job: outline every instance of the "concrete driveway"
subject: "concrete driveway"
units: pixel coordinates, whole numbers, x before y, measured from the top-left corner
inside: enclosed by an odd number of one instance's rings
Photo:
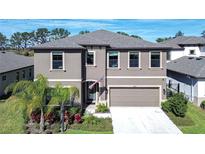
[[[114,134],[124,134],[141,133],[156,134],[154,133],[163,134],[182,134],[182,133],[176,126],[159,107],[111,107],[110,109],[112,117],[112,122],[113,126]]]

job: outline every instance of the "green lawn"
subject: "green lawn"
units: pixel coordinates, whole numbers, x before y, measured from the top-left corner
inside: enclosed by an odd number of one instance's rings
[[[190,103],[188,105],[188,110],[185,117],[184,118],[176,117],[174,114],[170,113],[167,114],[171,120],[175,123],[182,132],[186,134],[205,134],[205,111],[198,107]]]
[[[72,124],[70,128],[64,133],[69,134],[113,134],[113,131],[112,122],[111,118],[98,118],[94,117],[92,118],[86,122],[85,120],[83,123],[79,124]]]
[[[10,99],[6,101],[0,101],[0,134],[16,134],[25,133],[25,121],[23,115],[23,109],[21,105],[16,105],[18,100],[16,99]]]
[[[91,131],[79,130],[75,130],[72,129],[68,130],[64,133],[67,134],[113,134],[113,132],[111,131]]]

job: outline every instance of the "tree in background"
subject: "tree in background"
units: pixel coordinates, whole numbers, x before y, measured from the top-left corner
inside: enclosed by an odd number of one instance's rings
[[[56,28],[52,30],[51,33],[51,38],[52,40],[56,40],[59,39],[64,38],[70,35],[71,33],[67,30],[63,28]]]
[[[14,32],[10,39],[11,48],[12,47],[17,49],[17,50],[21,49],[22,45],[21,47],[22,43],[22,36],[20,32],[16,32],[15,34]]]
[[[157,42],[159,43],[167,40],[172,39],[172,37],[166,37],[162,38],[157,38],[156,41]]]
[[[21,44],[23,45],[21,45],[23,49],[26,49],[29,45],[33,45],[34,44],[33,39],[34,41],[34,32],[29,32],[31,33],[27,32],[23,32],[22,34],[21,32],[21,42],[22,40]]]
[[[83,34],[90,33],[90,31],[86,30],[82,31],[81,31],[78,33],[82,35]]]
[[[201,34],[203,38],[204,36],[205,38],[205,30],[204,31],[203,30]]]
[[[182,36],[184,36],[184,33],[183,32],[179,30],[175,35],[175,37]]]
[[[7,39],[5,35],[3,35],[0,31],[0,49],[2,50],[6,47],[7,43]]]
[[[128,33],[119,31],[116,33],[123,35],[128,36],[139,39],[141,39],[143,38],[137,35],[129,35]]]
[[[130,35],[124,32],[118,31],[117,33],[123,35],[128,36]]]
[[[130,35],[130,36],[138,39],[142,39],[143,38],[137,35]]]
[[[34,35],[35,41],[37,44],[40,44],[48,42],[50,39],[50,34],[51,32],[46,28],[39,28],[35,31]]]

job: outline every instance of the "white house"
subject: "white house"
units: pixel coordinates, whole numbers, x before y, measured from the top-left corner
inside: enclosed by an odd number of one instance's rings
[[[194,57],[205,56],[205,38],[201,37],[191,36],[180,36],[169,40],[167,40],[161,43],[161,44],[165,44],[173,48],[172,49],[172,50],[167,53],[167,61],[175,60],[176,59],[185,56],[190,56]]]
[[[189,100],[195,104],[199,106],[204,99],[205,101],[205,57],[193,57],[185,56],[167,63],[167,84],[170,89],[175,91],[184,93]]]

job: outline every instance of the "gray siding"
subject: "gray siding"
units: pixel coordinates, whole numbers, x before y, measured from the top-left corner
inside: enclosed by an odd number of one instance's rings
[[[33,80],[34,76],[34,67],[32,66],[30,67],[28,67],[12,71],[8,72],[7,72],[0,74],[0,95],[1,97],[4,93],[4,89],[10,84],[14,82],[16,82],[16,73],[19,72],[19,80]],[[3,76],[6,75],[6,80],[4,81],[2,81],[2,76]],[[25,78],[23,78],[23,70],[25,70]],[[31,78],[29,75],[29,69],[31,69]]]

